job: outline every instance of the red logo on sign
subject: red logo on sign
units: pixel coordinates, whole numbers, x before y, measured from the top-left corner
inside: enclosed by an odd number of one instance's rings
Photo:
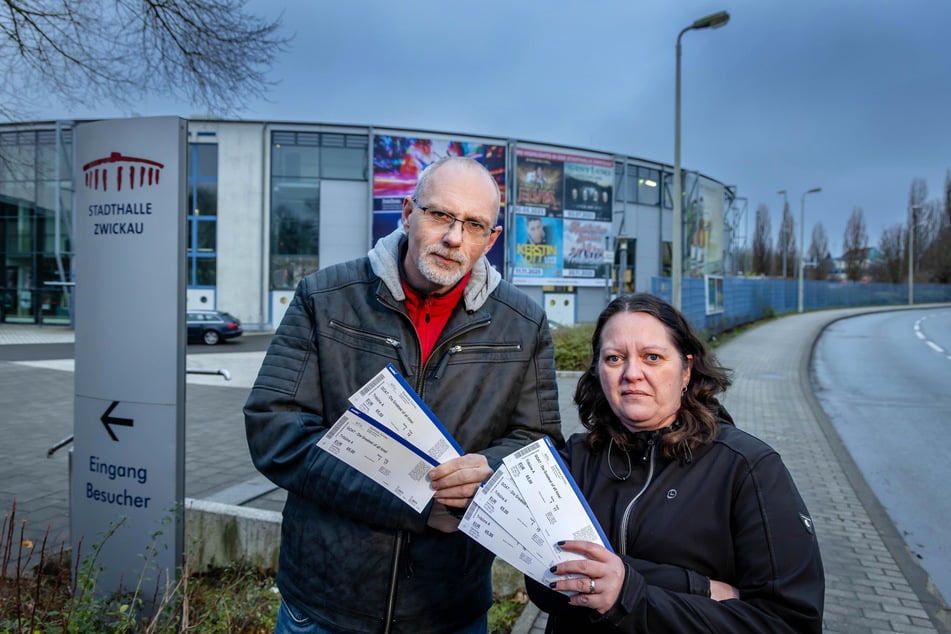
[[[112,187],[116,191],[121,191],[125,188],[131,190],[158,185],[164,165],[155,161],[147,159],[125,156],[117,152],[112,152],[108,157],[94,160],[84,165],[83,168],[86,188],[107,191]]]

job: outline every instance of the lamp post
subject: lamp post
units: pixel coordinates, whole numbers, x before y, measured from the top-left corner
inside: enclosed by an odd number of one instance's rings
[[[909,252],[908,271],[908,305],[914,305],[914,259],[913,255],[914,247],[914,236],[916,225],[916,213],[921,208],[920,205],[911,205],[910,226],[908,232],[908,248]]]
[[[783,211],[781,215],[780,226],[780,235],[784,236],[786,209],[788,206],[787,190],[780,190],[776,192],[784,197],[784,204]],[[782,277],[785,281],[787,270],[787,251],[786,244],[781,244],[782,250]]]
[[[672,250],[672,304],[676,309],[681,310],[681,292],[683,256],[682,197],[682,184],[680,150],[681,144],[681,38],[687,31],[721,27],[730,20],[729,12],[721,11],[697,20],[679,32],[676,42],[675,114],[674,165],[674,194],[672,223],[673,227]]]
[[[807,194],[821,192],[821,187],[816,187],[803,193],[801,199],[800,232],[798,279],[798,312],[802,313],[804,309],[804,257],[805,253],[804,246],[804,202]]]

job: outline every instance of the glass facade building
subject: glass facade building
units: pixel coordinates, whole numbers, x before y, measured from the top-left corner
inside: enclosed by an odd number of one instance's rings
[[[188,121],[186,199],[187,307],[219,308],[237,315],[251,330],[276,328],[300,278],[315,269],[364,255],[376,240],[398,226],[402,198],[410,192],[420,170],[443,154],[467,155],[482,161],[495,177],[504,195],[500,219],[505,231],[489,258],[502,274],[547,308],[552,319],[567,324],[591,320],[613,291],[650,290],[651,278],[671,274],[671,165],[582,148],[461,134],[312,123],[251,122],[203,119]],[[5,265],[0,283],[0,321],[22,323],[70,323],[74,316],[69,293],[74,279],[71,238],[73,183],[73,128],[82,122],[0,123],[0,257]],[[726,219],[733,192],[714,179],[684,169],[685,209],[690,220],[684,275],[721,274],[730,239]],[[526,230],[541,220],[547,244],[529,244]]]
[[[71,314],[69,289],[72,279],[71,219],[72,215],[72,135],[69,126],[53,126],[37,129],[12,127],[0,128],[0,260],[4,264],[0,281],[0,321],[16,323],[69,323]]]

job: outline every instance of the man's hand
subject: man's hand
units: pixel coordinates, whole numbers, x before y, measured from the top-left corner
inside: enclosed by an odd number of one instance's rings
[[[449,460],[431,470],[429,474],[435,492],[434,497],[436,501],[449,507],[466,508],[482,483],[492,475],[493,471],[489,466],[486,457],[480,454],[466,454],[460,457]]]
[[[710,583],[711,598],[718,601],[721,601],[733,599],[739,599],[739,591],[734,587],[724,582],[713,580],[711,578]]]

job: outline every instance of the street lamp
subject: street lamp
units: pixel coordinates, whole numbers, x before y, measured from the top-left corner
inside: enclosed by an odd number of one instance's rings
[[[784,197],[784,204],[783,211],[781,215],[780,226],[780,235],[785,236],[785,222],[786,208],[788,207],[787,190],[780,190],[776,192]],[[782,248],[782,277],[784,281],[786,279],[787,265],[787,245],[785,244],[778,245]]]
[[[922,207],[919,205],[911,205],[910,225],[908,235],[908,248],[909,252],[908,275],[908,305],[914,305],[914,260],[913,256],[914,244],[914,234],[916,226],[916,212]]]
[[[798,274],[798,312],[802,314],[804,307],[804,257],[805,253],[804,246],[804,203],[806,194],[822,192],[821,187],[817,187],[807,191],[802,194],[801,201],[800,230],[799,261]]]
[[[672,263],[672,303],[676,309],[681,310],[681,290],[683,255],[682,194],[681,161],[680,156],[681,138],[681,38],[687,31],[721,27],[730,20],[729,12],[721,11],[697,20],[679,32],[676,43],[675,117],[674,162],[674,193],[672,222],[673,226]]]

